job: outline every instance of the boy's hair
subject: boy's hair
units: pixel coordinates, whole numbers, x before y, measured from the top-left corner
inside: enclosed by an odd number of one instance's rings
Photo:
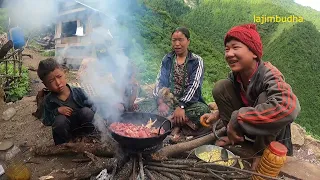
[[[41,80],[44,81],[44,80],[48,74],[58,68],[62,68],[62,67],[56,60],[52,58],[50,58],[40,61],[37,72],[38,75]]]

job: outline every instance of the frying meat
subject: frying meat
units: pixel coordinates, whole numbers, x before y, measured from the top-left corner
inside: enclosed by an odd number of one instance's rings
[[[158,132],[159,132],[159,128],[151,127],[150,126],[138,125],[130,123],[123,123],[115,122],[110,125],[110,128],[113,132],[122,136],[125,136],[135,138],[148,138],[152,137],[157,136]],[[162,128],[161,127],[160,134],[164,134],[164,129]]]

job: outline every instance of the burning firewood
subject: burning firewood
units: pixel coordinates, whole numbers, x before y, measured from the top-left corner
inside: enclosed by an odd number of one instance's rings
[[[146,174],[149,179],[152,180],[156,180],[153,174],[147,169],[145,169]]]
[[[145,176],[143,164],[141,152],[139,155],[139,162],[140,176],[141,180],[145,180]]]
[[[120,170],[114,177],[113,179],[118,180],[128,180],[132,172],[133,160],[134,159],[130,159]]]

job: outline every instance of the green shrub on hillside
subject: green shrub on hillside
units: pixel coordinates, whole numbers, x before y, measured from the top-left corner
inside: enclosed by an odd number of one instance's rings
[[[302,110],[297,120],[298,123],[305,127],[309,131],[319,135],[320,129],[320,123],[313,123],[318,119],[318,115],[320,104],[320,97],[318,92],[320,88],[320,80],[318,75],[320,68],[320,61],[318,57],[320,57],[320,34],[312,23],[308,22],[303,23],[296,23],[293,27],[288,30],[283,31],[281,35],[270,44],[266,48],[264,59],[273,63],[284,75],[288,83],[292,86],[293,90],[298,97],[301,105]]]
[[[17,80],[10,83],[10,88],[6,93],[6,101],[9,102],[13,102],[19,100],[24,96],[28,94],[29,90],[29,80],[28,69],[23,66],[22,68],[22,72],[21,76],[22,77]],[[8,64],[8,74],[13,76],[14,72],[13,64]],[[5,64],[1,63],[0,66],[0,72],[5,72]],[[16,68],[15,76],[16,74],[17,76],[18,71]]]
[[[311,22],[316,26],[319,31],[320,29],[320,12],[316,10],[309,7],[305,7],[299,4],[291,2],[293,1],[291,0],[271,0],[272,2],[273,3],[281,7],[287,11],[291,14],[298,15],[296,16],[301,16],[306,20]]]

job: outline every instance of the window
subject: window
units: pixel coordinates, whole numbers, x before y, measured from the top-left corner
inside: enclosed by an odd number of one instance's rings
[[[66,22],[62,23],[62,37],[68,37],[75,36],[77,28],[77,21],[69,21],[71,22]]]

